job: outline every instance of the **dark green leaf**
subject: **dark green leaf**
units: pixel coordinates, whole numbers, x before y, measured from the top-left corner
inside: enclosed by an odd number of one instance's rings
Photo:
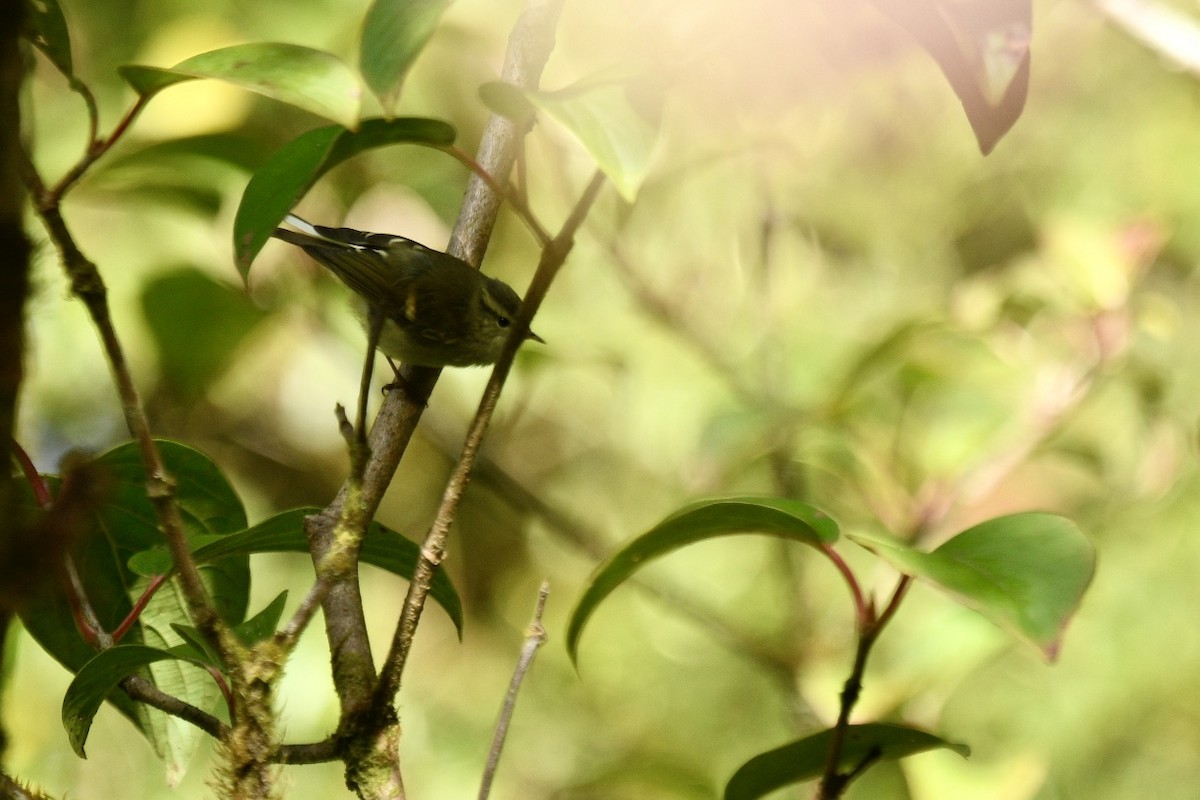
[[[437,147],[454,143],[455,129],[447,123],[427,118],[410,117],[392,120],[376,119],[364,120],[357,131],[349,131],[339,126],[329,126],[309,131],[280,148],[252,177],[243,194],[234,223],[235,260],[243,277],[247,275],[251,263],[278,225],[308,190],[322,175],[345,160],[366,150],[401,143],[424,144]]]
[[[80,668],[65,694],[62,709],[62,719],[72,747],[78,756],[85,758],[84,746],[95,714],[108,695],[123,679],[156,662],[179,659],[177,655],[169,651],[140,645],[125,645],[114,647],[97,654]]]
[[[269,552],[309,553],[308,544],[303,528],[305,517],[319,513],[317,508],[301,508],[283,512],[246,530],[207,544],[196,550],[194,556],[198,562],[238,555]],[[420,551],[420,546],[396,532],[376,522],[371,522],[363,542],[361,556],[363,562],[379,567],[406,579],[411,579]],[[435,573],[431,595],[450,617],[461,636],[462,626],[461,602],[452,584],[442,570]]]
[[[107,472],[106,499],[96,517],[95,531],[81,541],[73,555],[90,602],[105,629],[113,631],[127,616],[145,581],[126,566],[135,554],[162,547],[163,540],[152,505],[146,497],[146,483],[136,446],[130,442],[100,456],[95,462]],[[245,518],[240,501],[212,461],[196,451],[174,442],[159,440],[158,445],[169,472],[177,482],[177,495],[189,540],[245,528]],[[74,618],[61,588],[53,585],[22,610],[22,619],[31,636],[53,657],[74,673],[95,655],[75,628]],[[243,556],[204,566],[202,572],[226,618],[235,623],[243,619],[249,584],[248,560]],[[117,705],[133,717],[135,708],[121,695],[115,695]],[[126,642],[139,640],[142,631],[136,625]],[[186,616],[181,613],[175,621],[186,622]]]
[[[206,455],[179,443],[167,440],[157,440],[158,449],[176,486],[175,495],[189,540],[195,541],[200,535],[222,535],[245,529],[245,513],[239,498],[218,467]],[[112,500],[100,512],[100,523],[124,564],[133,553],[159,546],[163,541],[153,506],[146,496],[146,478],[136,443],[126,443],[100,456],[95,463],[117,480],[117,490]],[[248,560],[243,556],[207,564],[202,571],[218,611],[227,622],[237,625],[245,616],[250,578]]]
[[[585,624],[601,602],[622,583],[648,562],[687,545],[713,538],[738,533],[765,533],[798,541],[819,548],[838,539],[838,526],[825,513],[803,502],[778,498],[758,497],[736,497],[695,502],[674,513],[627,545],[594,572],[583,595],[572,613],[567,632],[567,646],[572,659],[576,659],[578,644]]]
[[[930,553],[921,552],[882,535],[857,534],[852,538],[875,552],[902,571],[934,583],[1010,632],[1038,647],[1048,659],[1055,660],[1065,630],[1094,574],[1095,554],[1093,546],[1072,522],[1054,514],[1027,512],[991,519],[960,533]]]
[[[828,729],[756,756],[738,769],[727,784],[724,794],[725,800],[754,800],[784,786],[817,778],[823,773],[832,737],[832,730]],[[967,758],[971,751],[966,745],[951,743],[932,734],[902,725],[874,723],[848,726],[838,770],[844,773],[869,760],[894,760],[937,748],[947,748]]]
[[[251,645],[268,638],[275,633],[286,603],[288,593],[285,589],[273,601],[252,617],[234,628],[234,632],[246,645]]]
[[[378,98],[386,111],[390,112],[396,102],[406,73],[435,30],[442,14],[449,4],[448,0],[374,0],[364,19],[360,57],[360,70],[367,85]]]
[[[155,277],[142,291],[142,308],[157,347],[163,382],[181,401],[192,402],[201,396],[232,362],[237,346],[266,316],[241,292],[214,280],[202,271],[189,267],[183,267]],[[196,336],[195,320],[205,320],[204,336]]]
[[[176,83],[194,79],[218,79],[301,108],[350,128],[355,127],[358,118],[361,90],[351,70],[332,54],[297,45],[276,43],[252,43],[228,47],[194,56],[168,69],[137,65],[119,67],[119,73],[139,94],[148,97]]]
[[[27,4],[29,29],[26,34],[35,46],[68,78],[73,78],[73,62],[69,30],[66,20],[58,0],[34,0]]]

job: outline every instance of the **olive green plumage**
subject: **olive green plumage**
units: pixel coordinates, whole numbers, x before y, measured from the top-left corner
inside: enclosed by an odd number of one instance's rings
[[[365,304],[379,310],[385,318],[378,349],[390,357],[409,364],[434,367],[492,364],[498,357],[522,299],[504,282],[487,276],[459,259],[400,236],[313,225],[292,214],[285,222],[298,230],[277,227],[272,236],[297,246],[340,278]],[[529,332],[526,337],[542,341],[536,334]]]

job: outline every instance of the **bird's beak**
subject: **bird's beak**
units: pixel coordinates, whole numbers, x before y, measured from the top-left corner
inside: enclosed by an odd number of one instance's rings
[[[531,339],[540,343],[546,344],[544,339],[535,333],[531,329],[527,334],[527,339]]]

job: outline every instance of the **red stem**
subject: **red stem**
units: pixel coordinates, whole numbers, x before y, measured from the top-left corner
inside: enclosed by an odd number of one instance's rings
[[[153,577],[150,583],[135,603],[125,618],[112,635],[114,642],[119,642],[137,621],[151,599],[168,579],[170,575],[159,575]]]
[[[857,626],[860,633],[871,622],[872,614],[870,606],[866,600],[855,576],[848,565],[831,545],[824,544],[820,547],[824,553],[832,562],[847,584],[852,594],[855,606]]]

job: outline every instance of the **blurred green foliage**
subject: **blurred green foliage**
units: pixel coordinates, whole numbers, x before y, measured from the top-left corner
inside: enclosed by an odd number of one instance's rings
[[[438,614],[425,620],[401,698],[405,779],[411,797],[464,797],[475,791],[494,719],[542,577],[551,579],[550,638],[523,691],[497,781],[496,797],[712,799],[743,761],[830,721],[851,659],[851,605],[835,574],[804,549],[753,537],[703,544],[644,570],[656,593],[620,592],[593,619],[577,675],[562,648],[567,613],[594,564],[692,497],[721,492],[795,494],[829,511],[848,529],[901,528],[922,503],[947,502],[941,534],[1002,513],[1039,509],[1071,517],[1099,548],[1098,576],[1053,668],[934,591],[916,587],[873,654],[858,715],[864,720],[900,718],[972,746],[972,759],[929,753],[902,762],[907,791],[891,769],[854,787],[853,798],[1042,800],[1193,797],[1200,780],[1200,635],[1197,631],[1200,501],[1195,439],[1200,379],[1200,161],[1192,140],[1200,122],[1197,82],[1111,28],[1088,3],[1036,3],[1031,87],[1025,115],[986,160],[937,68],[899,31],[864,5],[626,1],[568,4],[544,88],[554,91],[607,67],[652,59],[663,106],[664,138],[634,206],[608,195],[595,212],[536,323],[549,345],[526,347],[489,435],[486,467],[470,487],[447,565],[465,600],[465,640]],[[197,81],[162,91],[126,142],[72,193],[64,212],[84,250],[99,264],[157,434],[188,442],[223,465],[256,522],[283,508],[327,502],[347,469],[331,409],[356,393],[363,342],[334,280],[283,247],[268,244],[243,288],[229,246],[233,214],[250,172],[273,149],[322,121],[238,90]],[[133,99],[115,69],[129,63],[169,66],[200,52],[244,41],[284,41],[330,50],[352,64],[364,3],[66,2],[77,73],[95,89],[107,128]],[[42,246],[30,319],[32,353],[18,437],[47,471],[71,448],[101,451],[125,438],[107,368],[82,311],[69,301],[52,247]],[[160,763],[115,711],[100,711],[84,762],[73,757],[57,715],[68,677],[25,637],[3,698],[11,772],[75,799],[171,797]],[[313,220],[395,232],[441,247],[465,183],[464,169],[444,155],[401,147],[363,154],[325,176],[300,207]],[[405,83],[397,112],[446,118],[471,150],[487,113],[476,89],[492,79],[519,3],[454,2]],[[416,538],[428,524],[486,372],[447,372],[381,511],[381,521]],[[85,116],[61,78],[39,60],[28,91],[38,165],[56,176],[83,148]],[[337,721],[323,637],[313,630],[289,668],[279,702],[290,742],[324,737]],[[593,166],[563,130],[544,120],[529,140],[528,171],[533,208],[553,228]],[[252,609],[287,589],[300,598],[312,572],[304,556],[255,556]],[[523,227],[503,217],[484,268],[523,287],[537,254]],[[405,585],[368,568],[364,587],[373,642],[387,641]],[[286,767],[288,798],[341,796],[338,766]],[[886,590],[893,577],[867,554],[846,549],[851,566]],[[203,793],[202,752],[176,791]]]

